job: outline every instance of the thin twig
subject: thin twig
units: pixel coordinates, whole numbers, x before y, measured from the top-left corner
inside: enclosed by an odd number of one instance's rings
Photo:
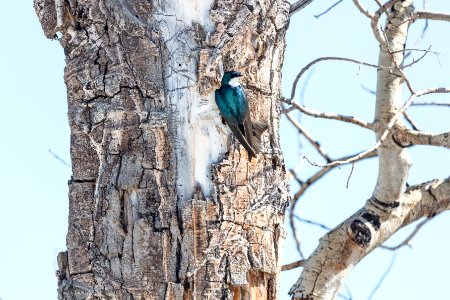
[[[413,129],[418,131],[420,130],[419,128],[412,119],[407,112],[404,112],[403,114],[408,123],[410,124]]]
[[[405,246],[411,247],[410,242],[419,231],[421,228],[423,226],[431,220],[433,218],[426,218],[419,223],[407,238],[397,245],[395,246],[384,246],[386,245],[379,246],[382,248],[388,250],[394,251]]]
[[[352,116],[345,116],[337,114],[332,113],[328,113],[316,111],[312,109],[307,108],[304,106],[293,101],[282,98],[282,101],[294,107],[305,114],[313,117],[320,118],[336,120],[342,121],[360,126],[367,129],[371,129],[373,128],[372,124],[362,120],[360,120]]]
[[[375,2],[379,5],[377,6],[382,7],[383,4],[382,4],[380,0],[375,0]]]
[[[424,38],[428,28],[429,24],[429,20],[427,19],[425,19],[425,23],[420,36],[414,43],[413,45],[418,45]],[[405,53],[404,59],[406,59],[412,52],[406,49],[404,50],[408,52]],[[426,0],[423,0],[422,7],[423,5],[423,10],[426,10]],[[439,62],[439,58],[438,56],[438,60]]]
[[[298,176],[294,169],[289,169],[288,177],[289,175],[291,176],[295,179],[300,186],[304,183]]]
[[[359,0],[353,0],[353,1],[355,5],[360,11],[363,14],[367,17],[369,18],[373,18],[374,15],[369,12],[360,2]]]
[[[318,222],[302,218],[294,214],[294,218],[300,222],[306,223],[311,225],[319,227],[327,231],[330,231],[332,228]]]
[[[338,166],[329,166],[331,167],[326,167],[322,168],[309,178],[308,180],[304,181],[304,183],[301,187],[299,191],[293,196],[293,204],[291,208],[292,209],[294,208],[298,199],[305,193],[308,188],[325,175],[332,170]],[[377,152],[375,150],[360,158],[359,160],[362,160],[368,158],[372,158],[377,156]],[[350,155],[350,156],[343,157],[339,160],[345,160],[349,158],[354,157],[354,155]]]
[[[419,58],[415,60],[415,59],[410,63],[403,66],[403,69],[409,67],[410,67],[415,64],[422,60],[428,53],[432,53],[438,56],[440,54],[434,51],[430,51],[431,47],[430,45],[429,48],[425,50],[426,49],[414,49],[414,51],[416,51],[425,52]],[[404,52],[404,50],[401,51]],[[404,56],[403,60],[405,58]],[[394,53],[396,52],[391,52]]]
[[[396,254],[394,254],[388,267],[384,274],[382,276],[377,284],[369,296],[368,300],[371,300],[373,296],[380,287],[384,280],[390,272],[393,266],[396,259]]]
[[[295,96],[295,93],[297,85],[299,80],[307,70],[317,63],[324,61],[334,60],[337,61],[344,61],[358,64],[375,68],[379,68],[379,66],[375,64],[372,64],[364,62],[349,58],[339,57],[321,57],[314,60],[309,63],[304,67],[301,70],[297,75],[295,79],[292,87],[290,99],[288,100],[293,100]]]
[[[415,42],[413,45],[418,45],[424,38],[428,28],[429,24],[429,20],[427,18],[425,21],[424,28],[423,26],[421,34],[420,36]],[[411,51],[406,49],[404,50],[408,52],[406,52],[404,58],[410,57],[408,56],[413,52]]]
[[[281,110],[281,114],[287,114],[295,110],[296,110],[296,108],[291,106],[292,107],[286,108],[282,108]]]
[[[373,95],[376,95],[376,91],[369,88],[363,84],[360,84],[361,88],[365,91]]]
[[[373,15],[372,13],[371,22],[371,27],[375,37],[380,44],[380,45],[383,50],[388,50],[389,46],[382,30],[378,25],[380,18],[381,17],[383,13],[387,13],[389,17],[388,10],[397,2],[401,0],[391,0],[383,4]]]
[[[348,189],[351,176],[352,176],[354,169],[355,163],[352,163],[352,165],[350,173],[348,177],[346,185],[346,189]]]
[[[54,153],[53,153],[51,149],[48,149],[48,152],[56,159],[66,166],[70,168],[71,166],[65,161],[57,155]]]
[[[450,107],[450,103],[431,102],[416,102],[411,105],[412,106],[445,106]]]
[[[294,220],[295,218],[294,211],[297,204],[300,198],[307,190],[310,187],[329,172],[335,168],[335,166],[331,167],[322,168],[302,184],[300,188],[292,198],[291,202],[291,206],[289,212],[289,219],[290,225],[296,246],[298,252],[301,258],[304,258],[303,254],[301,250],[300,242],[296,233],[296,228]],[[372,151],[374,152],[369,153],[365,156],[361,157],[360,160],[377,156],[377,151]],[[349,157],[353,157],[353,155],[344,157],[340,159],[343,160]]]
[[[409,80],[406,75],[403,71],[400,66],[401,62],[399,63],[394,55],[397,52],[391,49],[388,43],[387,42],[384,48],[383,48],[389,55],[393,64],[394,64],[395,68],[400,74],[402,77],[412,96],[413,95],[416,94],[415,93]],[[384,30],[383,33],[385,40],[388,40],[387,36],[386,36]],[[418,61],[422,59],[427,53],[426,51],[424,54]],[[404,56],[403,54],[402,63],[404,60]],[[413,63],[415,63],[414,60]]]
[[[380,138],[375,145],[370,148],[351,158],[344,160],[336,160],[329,163],[325,165],[321,165],[314,162],[310,160],[305,156],[304,157],[310,164],[319,167],[330,167],[350,163],[358,160],[362,157],[375,150],[379,148],[380,146],[388,136],[391,130],[397,121],[404,112],[412,103],[418,97],[434,93],[450,93],[450,88],[440,87],[442,88],[432,88],[420,91],[421,92],[413,93],[408,100],[398,111],[390,121],[386,127],[385,131],[383,133]]]
[[[303,106],[304,105],[306,89],[311,79],[315,72],[315,68],[313,68],[306,76],[305,80],[304,80],[302,85],[300,88],[299,96],[300,98],[300,102]]]
[[[345,283],[344,286],[344,287],[348,295],[346,298],[348,300],[352,300],[352,298],[353,300],[352,295],[349,288]]]
[[[327,162],[331,162],[332,161],[330,157],[328,155],[326,150],[322,147],[320,143],[313,138],[312,137],[308,131],[298,122],[294,119],[288,114],[286,114],[287,119],[291,122],[292,125],[298,129],[299,133],[303,135],[318,152]]]
[[[289,15],[291,16],[297,12],[303,9],[311,3],[312,3],[313,0],[300,0],[292,4],[291,5],[289,11]]]
[[[317,15],[314,15],[315,18],[319,18],[324,15],[330,11],[335,7],[342,2],[343,2],[343,0],[339,0],[336,2],[331,6],[323,12]]]
[[[285,99],[288,101],[292,101],[294,99],[297,86],[299,80],[305,73],[308,70],[314,65],[320,62],[324,61],[328,61],[332,60],[337,61],[343,61],[358,64],[360,67],[361,65],[379,69],[396,69],[399,67],[387,67],[381,66],[374,64],[368,63],[354,59],[342,57],[321,57],[312,61],[300,70],[295,79],[291,90],[291,94],[289,99]],[[415,61],[407,65],[403,66],[403,68],[409,67],[421,60],[424,56],[424,55]]]
[[[295,261],[295,262],[284,265],[281,267],[281,271],[285,271],[294,269],[299,267],[303,267],[305,262],[305,260],[303,259],[301,260]]]

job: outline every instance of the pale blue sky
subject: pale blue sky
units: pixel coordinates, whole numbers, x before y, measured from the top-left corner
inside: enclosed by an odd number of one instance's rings
[[[0,203],[0,296],[1,300],[56,299],[56,253],[65,249],[65,236],[67,229],[67,183],[71,173],[70,169],[52,156],[49,149],[64,160],[70,163],[66,97],[63,79],[64,58],[63,51],[58,42],[45,39],[30,1],[6,1],[0,11],[0,31],[4,46],[0,48],[1,84],[0,136],[2,143],[0,150],[0,188],[2,192]],[[377,59],[377,46],[369,30],[367,20],[346,0],[327,15],[319,19],[313,17],[334,1],[316,1],[294,17],[290,25],[283,78],[286,92],[298,70],[312,59],[326,55],[353,57],[375,63]],[[372,299],[448,299],[448,280],[450,276],[449,241],[450,214],[444,213],[425,226],[412,242],[413,248],[399,250],[393,269]],[[375,71],[363,67],[358,75],[358,66],[337,62],[329,62],[316,67],[305,92],[305,104],[317,109],[354,115],[370,121],[373,115],[373,97],[362,90],[360,84],[373,88],[375,84]],[[376,177],[376,159],[356,165],[349,189],[344,188],[350,168],[344,167],[335,171],[308,192],[298,207],[298,215],[334,226],[359,208],[371,194]],[[432,22],[426,39],[419,47],[426,48],[431,44],[433,50],[441,52],[440,63],[431,54],[409,74],[419,88],[431,86],[450,86],[450,24]],[[302,120],[314,136],[319,138],[333,156],[361,150],[373,144],[374,138],[369,132],[350,126],[303,117]],[[376,250],[356,268],[350,277],[348,284],[354,299],[366,299],[391,261],[392,252]],[[413,184],[434,178],[449,176],[450,157],[448,150],[424,147],[418,147],[410,151],[414,162],[409,182]],[[441,131],[449,129],[450,109],[411,108],[410,113],[423,129]],[[288,168],[296,164],[299,154],[295,144],[289,144],[296,132],[286,127],[282,131],[282,142]],[[323,230],[299,223],[305,253],[310,253],[316,246]],[[298,276],[299,269],[282,274],[282,292],[285,293]],[[429,7],[450,12],[449,1],[428,0]],[[292,242],[287,240],[284,260],[289,262],[297,259]],[[319,159],[302,139],[303,152],[312,158]],[[301,173],[303,177],[315,170],[305,164]],[[416,24],[411,33],[416,37],[422,25]],[[398,233],[397,242],[413,228]],[[433,96],[430,100],[446,98]],[[289,299],[285,294],[281,299]]]

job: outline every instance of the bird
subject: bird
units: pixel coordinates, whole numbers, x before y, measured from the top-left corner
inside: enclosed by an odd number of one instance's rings
[[[239,142],[245,148],[249,155],[249,158],[255,157],[256,158],[260,151],[260,137],[264,131],[268,128],[267,124],[259,121],[252,121],[248,101],[247,101],[243,87],[240,85],[239,80],[242,75],[239,71],[228,71],[223,74],[220,88],[215,90],[215,100],[223,119]]]

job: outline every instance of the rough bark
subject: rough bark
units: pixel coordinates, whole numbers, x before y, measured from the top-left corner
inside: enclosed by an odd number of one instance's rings
[[[58,285],[59,299],[277,299],[281,249],[285,235],[283,229],[284,211],[288,201],[288,189],[278,135],[281,69],[290,4],[282,0],[268,1],[247,0],[238,2],[225,0],[199,1],[65,0],[34,0],[35,8],[47,37],[54,38],[57,33],[66,56],[65,80],[67,88],[73,174],[69,184],[69,225],[67,237],[67,251],[58,255]],[[231,138],[230,131],[222,124],[212,96],[222,71],[231,69],[242,71],[253,118],[270,123],[270,131],[263,136],[262,151],[258,158],[249,161],[245,150]]]

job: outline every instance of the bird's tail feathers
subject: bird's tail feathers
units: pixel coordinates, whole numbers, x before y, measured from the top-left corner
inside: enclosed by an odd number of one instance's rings
[[[242,146],[246,149],[250,157],[256,157],[257,155],[256,151],[253,148],[251,144],[250,146],[250,142],[248,142],[242,134],[238,127],[239,126],[233,125],[232,124],[228,126],[230,127],[230,128],[234,134],[234,135],[238,140]],[[252,143],[254,142],[252,141],[251,141]]]
[[[253,130],[253,134],[259,139],[264,132],[268,129],[268,124],[265,123],[260,121],[254,120],[252,122]]]
[[[255,154],[259,154],[261,150],[260,143],[261,142],[259,137],[255,136],[253,136],[252,139],[252,146],[251,144],[253,151],[254,149]]]

